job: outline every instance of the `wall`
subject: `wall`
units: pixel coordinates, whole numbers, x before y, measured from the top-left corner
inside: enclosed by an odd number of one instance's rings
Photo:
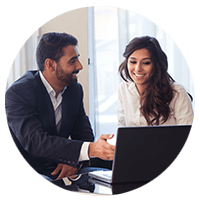
[[[82,8],[80,9],[74,10],[60,15],[51,20],[42,26],[39,30],[39,36],[40,38],[42,34],[49,32],[65,32],[70,34],[74,36],[78,39],[78,48],[80,55],[80,60],[83,66],[83,70],[80,71],[78,79],[78,82],[82,84],[84,92],[84,105],[87,115],[89,115],[89,100],[88,93],[89,95],[88,86],[89,88],[88,81],[88,25],[87,18],[88,12],[87,8]]]

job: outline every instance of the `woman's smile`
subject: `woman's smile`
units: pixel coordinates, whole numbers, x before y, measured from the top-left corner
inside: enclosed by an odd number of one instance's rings
[[[146,75],[144,74],[138,74],[134,73],[134,75],[138,78],[142,78]]]

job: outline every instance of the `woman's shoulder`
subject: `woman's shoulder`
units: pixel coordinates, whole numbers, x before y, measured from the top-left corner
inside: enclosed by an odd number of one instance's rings
[[[193,98],[188,91],[184,86],[175,82],[175,83],[172,84],[172,87],[175,92],[174,91],[174,96],[175,100],[178,96],[181,97],[182,97],[182,98],[187,96],[188,98],[189,96],[192,101],[193,99]]]
[[[172,87],[175,91],[179,92],[180,91],[186,91],[186,90],[183,85],[180,84],[176,82],[175,81],[172,85]]]

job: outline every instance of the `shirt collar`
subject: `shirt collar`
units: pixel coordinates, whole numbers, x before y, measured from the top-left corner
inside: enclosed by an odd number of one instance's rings
[[[50,94],[52,93],[54,97],[56,96],[56,92],[54,90],[48,82],[43,75],[41,71],[39,71],[39,74],[42,81],[49,95]],[[67,86],[63,87],[65,88],[60,92],[61,96],[67,88]]]
[[[139,97],[138,98],[140,97],[139,93],[136,87],[136,84],[132,81],[127,82],[129,83],[129,86],[128,87],[130,92],[135,95]]]

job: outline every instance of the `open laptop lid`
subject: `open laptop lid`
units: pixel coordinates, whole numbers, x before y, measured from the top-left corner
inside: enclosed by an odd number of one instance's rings
[[[113,170],[112,183],[134,182],[143,181],[150,181],[156,177],[164,171],[173,161],[177,156],[181,150],[188,136],[191,126],[189,125],[185,125],[181,126],[178,125],[174,126],[164,126],[132,127],[128,127],[118,128],[117,139],[116,144],[115,155],[113,165]]]

